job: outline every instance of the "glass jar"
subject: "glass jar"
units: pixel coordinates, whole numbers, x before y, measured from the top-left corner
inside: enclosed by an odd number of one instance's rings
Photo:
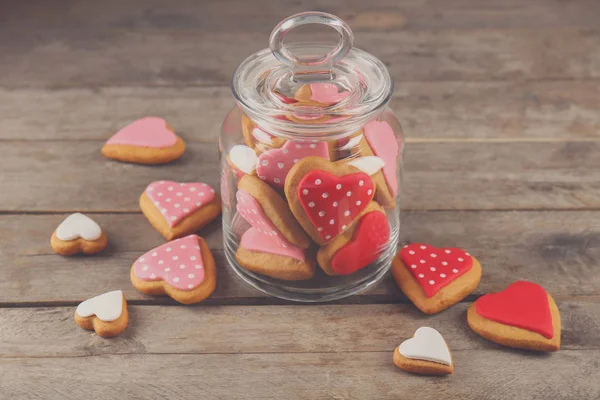
[[[383,63],[369,53],[353,48],[353,35],[347,23],[332,15],[318,12],[306,12],[289,17],[276,26],[270,37],[270,47],[251,55],[239,67],[232,79],[232,91],[237,103],[224,120],[220,140],[222,170],[223,228],[225,255],[231,267],[242,279],[265,293],[281,298],[298,301],[330,301],[356,293],[375,283],[387,272],[397,248],[399,234],[400,180],[404,142],[399,121],[387,106],[393,91],[393,83]],[[283,44],[284,37],[292,28],[306,24],[323,24],[337,30],[340,42],[333,48],[318,44]]]

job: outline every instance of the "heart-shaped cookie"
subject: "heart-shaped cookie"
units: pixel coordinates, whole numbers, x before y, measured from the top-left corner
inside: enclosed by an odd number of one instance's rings
[[[318,157],[306,157],[297,163],[291,170],[286,180],[285,191],[290,208],[307,233],[320,245],[324,245],[354,224],[373,198],[375,189],[370,177],[356,168],[349,165],[333,163]]]
[[[442,287],[446,286],[459,277],[471,269],[473,265],[473,259],[468,253],[461,249],[455,248],[443,248],[439,249],[433,246],[420,243],[405,245],[400,252],[400,258],[405,265],[422,288],[427,297],[433,297]]]
[[[300,159],[310,156],[320,157],[329,160],[329,152],[327,143],[322,142],[316,143],[310,143],[294,141],[288,141],[280,148],[272,149],[263,153],[258,157],[257,174],[261,179],[277,188],[283,188],[285,183],[285,179],[289,171]]]
[[[351,241],[337,251],[331,259],[331,266],[334,272],[340,275],[347,275],[365,267],[376,260],[385,248],[388,242],[390,235],[389,223],[385,214],[381,212],[375,211],[364,214],[358,222]]]
[[[165,120],[157,117],[146,117],[135,121],[121,129],[110,138],[106,143],[110,145],[126,145],[139,147],[160,148],[170,147],[176,144],[177,137],[173,131],[169,129]]]
[[[81,238],[88,241],[93,241],[99,239],[102,234],[102,230],[96,222],[84,214],[79,213],[75,213],[68,216],[56,229],[56,235],[58,239],[65,241],[69,241]]]
[[[364,126],[363,130],[365,138],[376,156],[380,157],[384,161],[383,172],[384,177],[392,196],[395,197],[398,191],[397,166],[397,158],[399,154],[399,144],[391,127],[386,121],[373,121]]]
[[[517,327],[538,333],[549,339],[553,336],[553,330],[552,318],[549,305],[548,296],[543,287],[534,283],[526,281],[518,281],[510,285],[502,292],[487,294],[479,298],[476,302],[476,310],[479,315],[487,319],[503,324]]]
[[[235,175],[239,180],[244,174],[253,175],[256,169],[258,159],[254,150],[247,146],[243,145],[236,145],[229,151],[228,159]]]
[[[197,231],[217,217],[221,211],[221,200],[212,187],[204,183],[197,182],[191,183],[182,183],[170,181],[158,181],[149,184],[140,199],[140,206],[144,214],[155,228],[168,240],[184,236]]]
[[[94,220],[83,214],[79,213],[75,213],[68,216],[56,229],[51,238],[51,247],[57,253],[63,255],[71,255],[79,253],[89,254],[93,254],[103,250],[107,245],[108,241],[106,236],[99,225]]]
[[[398,346],[394,353],[394,363],[400,368],[409,372],[425,374],[449,374],[453,372],[453,364],[450,351],[446,342],[440,333],[435,329],[428,327],[420,327],[415,333],[413,337],[405,341]]]
[[[303,85],[295,94],[295,99],[307,103],[314,103],[327,106],[340,102],[352,93],[348,91],[340,91],[338,85],[331,83],[312,83],[307,85]]]
[[[203,239],[197,235],[193,234],[164,244],[148,252],[136,260],[131,269],[131,279],[134,286],[143,293],[158,295],[168,295],[180,303],[189,304],[198,302],[203,300],[211,294],[215,287],[215,264],[211,253]]]
[[[497,343],[511,347],[540,351],[555,351],[560,348],[561,330],[560,314],[557,305],[549,294],[539,285],[526,281],[517,281],[508,286],[504,291],[481,296],[476,302],[472,304],[467,313],[467,319],[470,327],[478,334]]]
[[[127,303],[121,290],[115,290],[89,299],[79,304],[75,313],[75,322],[84,329],[93,330],[99,335],[105,337],[110,337],[115,336],[124,331],[128,323]]]

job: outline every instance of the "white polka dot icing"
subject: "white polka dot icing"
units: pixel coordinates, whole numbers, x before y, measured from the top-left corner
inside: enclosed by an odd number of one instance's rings
[[[169,225],[169,226],[174,227],[185,218],[200,208],[205,204],[209,203],[215,198],[215,192],[211,187],[203,183],[187,183],[183,184],[171,181],[159,181],[151,183],[146,189],[145,193],[148,197],[159,210]],[[178,199],[175,203],[174,198]],[[176,186],[178,190],[175,191]]]
[[[457,248],[447,249],[438,249],[430,245],[418,244],[409,244],[400,250],[400,258],[404,264],[423,289],[427,297],[431,297],[441,289],[466,272],[472,267],[473,261],[472,257],[468,256],[465,251]]]
[[[318,236],[325,241],[337,236],[342,230],[342,226],[350,226],[372,199],[373,191],[373,183],[369,176],[362,172],[355,173],[340,177],[321,170],[312,170],[301,179],[298,188],[298,197],[303,208],[309,219],[315,227],[323,227],[322,231],[317,229]],[[323,224],[323,219],[328,222]],[[371,195],[367,194],[371,189]]]
[[[198,236],[194,234],[164,244],[148,252],[138,259],[134,264],[134,272],[137,277],[143,280],[150,281],[154,281],[163,280],[170,285],[181,290],[190,290],[200,285],[204,280],[204,276],[205,272],[202,255],[198,243]],[[188,270],[195,270],[191,278]],[[195,257],[195,261],[188,261],[191,257]],[[156,256],[152,255],[156,252]],[[184,268],[180,268],[183,264]],[[185,246],[183,249],[181,245]]]
[[[296,141],[288,141],[280,148],[271,149],[261,154],[258,158],[257,173],[260,178],[276,187],[283,188],[287,174],[292,167],[298,160],[308,156],[314,156],[324,158],[329,160],[329,153],[327,143],[323,142],[310,144]]]
[[[257,232],[269,237],[274,243],[283,248],[290,248],[295,247],[289,242],[288,242],[265,214],[262,208],[258,202],[251,194],[244,190],[240,189],[236,192],[237,206],[237,211],[251,226],[255,227]]]

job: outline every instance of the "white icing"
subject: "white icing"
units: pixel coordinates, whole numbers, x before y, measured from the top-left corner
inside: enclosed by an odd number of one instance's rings
[[[452,365],[451,355],[446,343],[441,334],[435,329],[428,327],[420,327],[415,333],[414,337],[405,341],[399,345],[399,350],[400,354],[407,358],[434,362],[446,365]]]
[[[229,158],[233,165],[243,172],[247,174],[252,174],[256,167],[257,161],[258,160],[255,152],[250,147],[243,145],[235,145],[230,151]]]
[[[76,239],[80,237],[88,241],[96,240],[101,237],[102,231],[99,225],[93,220],[84,214],[78,213],[74,213],[69,216],[60,224],[56,230],[56,234],[57,238],[64,241],[68,241]]]
[[[372,175],[382,169],[385,164],[383,160],[379,157],[375,156],[366,156],[364,157],[357,158],[348,162],[348,164],[353,166],[368,174],[368,175]]]
[[[265,132],[259,128],[254,128],[252,132],[252,134],[257,141],[264,144],[272,144],[271,137]]]
[[[81,317],[89,317],[94,315],[102,321],[109,322],[117,320],[122,315],[123,301],[123,294],[121,290],[114,291],[111,291],[89,299],[79,304],[76,310],[77,315]]]
[[[355,148],[360,142],[363,138],[363,135],[361,134],[359,135],[354,137],[349,140],[348,143],[343,146],[338,149],[340,150],[351,150]]]

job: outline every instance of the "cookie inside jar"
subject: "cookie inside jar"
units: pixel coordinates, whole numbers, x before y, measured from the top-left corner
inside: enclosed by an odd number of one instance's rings
[[[349,26],[337,17],[325,13],[312,12],[295,15],[281,22],[272,33],[269,48],[254,54],[243,62],[234,75],[232,87],[237,104],[225,118],[220,139],[222,171],[223,227],[225,256],[232,269],[247,282],[266,293],[282,298],[300,301],[329,301],[357,293],[379,280],[388,270],[397,248],[399,232],[400,180],[403,140],[400,124],[387,105],[393,90],[392,81],[384,65],[370,54],[352,47],[353,36]],[[336,30],[341,38],[336,47],[317,44],[299,44],[283,45],[283,38],[293,27],[305,24],[325,24]]]

